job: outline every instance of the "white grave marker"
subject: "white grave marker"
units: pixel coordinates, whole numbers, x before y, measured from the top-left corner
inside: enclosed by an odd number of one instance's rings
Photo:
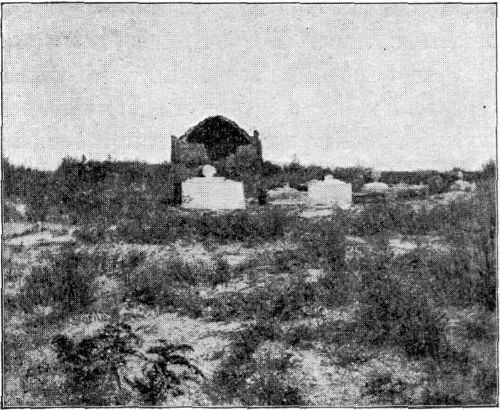
[[[182,204],[183,208],[196,209],[223,210],[228,210],[245,209],[243,182],[228,180],[222,177],[213,177],[216,173],[215,168],[209,165],[205,165],[202,169],[203,177],[191,178],[182,183]]]
[[[308,196],[311,201],[316,204],[332,205],[336,205],[342,208],[348,208],[352,203],[352,185],[339,180],[334,179],[332,175],[326,175],[324,181],[312,181],[308,186]]]

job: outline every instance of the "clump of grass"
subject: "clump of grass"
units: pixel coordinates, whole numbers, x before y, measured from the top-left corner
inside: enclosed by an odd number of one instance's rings
[[[463,354],[456,357],[444,357],[435,368],[429,370],[421,397],[413,403],[420,405],[459,405],[463,406],[478,405],[494,405],[498,404],[498,392],[496,369],[495,365],[486,361],[482,363]],[[466,358],[465,367],[464,364],[464,358]]]
[[[192,269],[189,265],[184,263],[179,258],[173,258],[165,264],[161,264],[157,262],[151,262],[143,264],[133,271],[125,283],[125,288],[127,293],[126,298],[146,305],[158,307],[162,309],[177,309],[192,316],[198,317],[202,315],[204,303],[193,288],[191,287],[197,283],[197,278],[196,271]]]
[[[269,273],[277,274],[284,273],[294,273],[302,270],[305,266],[309,265],[311,257],[302,249],[296,249],[292,250],[283,250],[275,252],[270,256],[271,262],[270,260],[271,269]]]
[[[107,225],[104,220],[97,220],[92,223],[88,223],[84,224],[80,227],[74,231],[73,236],[84,243],[92,244],[96,243],[100,243],[104,242],[109,239],[109,234],[107,231]]]
[[[22,222],[26,221],[27,218],[20,213],[13,204],[11,204],[4,202],[2,207],[4,220],[6,222]]]
[[[352,274],[349,270],[343,269],[337,270],[337,271],[327,268],[325,274],[319,277],[317,284],[319,295],[323,306],[330,308],[334,308],[347,305],[353,301],[355,294],[356,281]]]
[[[277,319],[281,321],[288,321],[303,316],[313,306],[318,303],[319,297],[319,291],[316,286],[308,282],[302,277],[296,277],[284,283],[273,281],[264,286],[260,286],[246,293],[234,292],[225,292],[217,297],[207,301],[210,307],[212,320],[227,321],[237,319],[243,320],[260,319],[264,320]]]
[[[371,359],[373,355],[369,353],[367,348],[359,342],[349,343],[343,344],[332,349],[331,347],[327,348],[326,350],[331,361],[334,364],[341,367],[348,367],[354,365],[359,365],[364,363]]]
[[[248,364],[248,370],[253,372],[245,381],[245,385],[239,397],[243,405],[250,406],[262,405],[271,406],[296,406],[308,404],[307,403],[299,387],[296,373],[298,365],[293,358],[293,353],[283,347],[280,343],[264,342],[252,356],[252,360]]]
[[[275,322],[268,322],[258,321],[252,325],[248,325],[244,329],[233,334],[231,343],[229,347],[229,354],[223,360],[221,364],[214,374],[209,387],[209,392],[214,393],[214,398],[222,402],[230,402],[239,396],[238,392],[242,390],[246,384],[246,380],[253,372],[248,368],[248,364],[252,359],[252,355],[261,343],[267,340],[273,341],[278,340],[281,334],[281,330]]]
[[[393,375],[389,370],[383,370],[373,369],[367,376],[367,381],[363,387],[362,392],[362,397],[371,396],[377,404],[408,404],[408,398],[405,393],[408,388],[408,383]]]
[[[227,284],[231,280],[233,276],[232,269],[228,262],[221,258],[216,258],[208,267],[205,273],[204,281],[212,287],[216,287],[219,285]]]
[[[291,347],[310,348],[313,346],[313,342],[319,339],[317,330],[311,326],[306,324],[296,324],[298,325],[293,325],[287,329],[282,338],[284,342]]]
[[[394,272],[398,272],[401,280],[408,284],[414,291],[431,298],[434,304],[441,306],[471,307],[478,304],[491,311],[496,305],[496,275],[491,268],[495,264],[488,265],[485,258],[481,258],[481,250],[470,243],[471,235],[459,245],[451,243],[448,250],[440,251],[424,248],[418,248],[394,259],[390,267]]]
[[[291,353],[275,343],[283,335],[280,328],[275,321],[258,321],[236,333],[229,349],[229,353],[223,360],[220,366],[216,371],[208,387],[209,392],[217,403],[232,403],[236,402],[246,406],[253,405],[304,405],[305,401],[297,384],[291,375],[296,369],[296,363],[293,362]]]
[[[94,301],[94,291],[93,282],[99,273],[91,257],[79,251],[72,245],[64,245],[55,253],[43,253],[42,258],[43,263],[33,267],[31,273],[27,278],[21,290],[19,299],[21,308],[26,311],[33,312],[34,308],[39,305],[52,307],[57,314],[68,314],[85,311]]]
[[[434,313],[424,297],[415,295],[408,289],[403,288],[398,282],[389,277],[387,273],[382,271],[372,271],[364,274],[362,280],[363,291],[361,295],[361,307],[358,318],[363,334],[363,341],[373,344],[395,344],[401,346],[409,356],[413,358],[430,357],[437,358],[442,347],[443,335],[445,324],[441,317]]]
[[[346,240],[345,236],[347,231],[346,221],[346,214],[339,210],[333,217],[325,221],[308,223],[305,228],[301,229],[299,235],[299,239],[304,250],[309,256],[311,260],[315,260],[332,270],[337,270],[345,268],[346,264]]]

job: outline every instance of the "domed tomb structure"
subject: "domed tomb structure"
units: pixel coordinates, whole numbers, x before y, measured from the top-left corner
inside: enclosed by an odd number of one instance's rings
[[[243,182],[227,180],[222,177],[215,177],[216,169],[210,165],[205,165],[202,169],[202,173],[203,177],[190,178],[182,183],[182,205],[184,208],[195,209],[226,210],[245,209]]]
[[[208,164],[214,165],[223,161],[230,162],[236,166],[240,164],[247,167],[260,169],[262,165],[262,147],[257,130],[251,136],[231,120],[219,115],[207,118],[188,130],[185,134],[178,138],[171,136],[171,162],[183,164],[190,167]]]

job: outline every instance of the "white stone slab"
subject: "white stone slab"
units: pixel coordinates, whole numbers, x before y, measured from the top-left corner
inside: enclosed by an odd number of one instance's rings
[[[365,184],[362,188],[362,191],[371,192],[386,192],[389,190],[389,186],[387,184],[379,182],[371,182],[373,183],[369,183]]]
[[[331,179],[325,179],[327,180],[310,183],[308,186],[308,196],[311,202],[316,204],[335,205],[345,208],[351,206],[352,202],[352,185],[339,180]]]
[[[182,183],[182,205],[184,208],[195,209],[228,210],[245,209],[244,191],[242,182],[227,180],[221,177],[214,177],[210,178],[191,178]]]

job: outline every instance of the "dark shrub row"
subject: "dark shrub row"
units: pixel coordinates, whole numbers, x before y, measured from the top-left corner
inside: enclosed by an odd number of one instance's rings
[[[84,223],[102,216],[110,225],[117,222],[116,216],[122,216],[125,208],[142,202],[144,206],[152,202],[154,208],[162,204],[172,205],[179,202],[179,186],[181,181],[197,175],[196,167],[189,168],[183,165],[166,163],[154,165],[136,161],[89,161],[83,156],[81,160],[69,157],[64,159],[56,171],[52,172],[35,170],[10,164],[6,158],[1,159],[4,178],[4,192],[7,198],[18,198],[29,204],[28,212],[30,219],[37,221],[54,218],[69,218],[72,222]],[[265,161],[258,172],[252,171],[233,174],[220,169],[221,175],[244,181],[246,193],[256,197],[259,191],[271,189],[288,184],[297,189],[303,189],[310,180],[323,178],[328,174],[352,184],[355,192],[365,183],[372,181],[371,169],[361,167],[337,168],[333,169],[316,166],[304,166],[295,161],[287,165],[281,166]],[[413,172],[382,172],[382,181],[392,184],[403,182],[411,184],[425,183],[429,185],[432,193],[445,191],[457,178],[456,172],[417,171]],[[492,161],[483,167],[483,172],[465,172],[466,179],[476,181],[495,177],[496,166]]]
[[[252,211],[234,211],[221,214],[206,212],[181,212],[173,208],[158,209],[149,213],[139,210],[137,215],[129,215],[119,220],[115,226],[111,228],[102,221],[86,224],[76,232],[77,237],[85,242],[95,243],[106,240],[119,241],[131,243],[163,244],[175,242],[180,239],[202,240],[211,239],[221,242],[238,241],[263,241],[281,238],[296,222],[297,217],[277,207],[268,207]]]

